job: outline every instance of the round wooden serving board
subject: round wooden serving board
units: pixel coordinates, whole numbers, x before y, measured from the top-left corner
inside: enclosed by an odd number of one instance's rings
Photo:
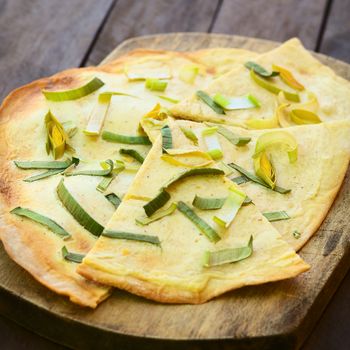
[[[171,349],[175,348],[188,349],[208,348],[213,349],[230,349],[235,345],[245,349],[262,349],[266,348],[291,349],[298,348],[310,332],[350,266],[350,221],[348,213],[350,206],[350,171],[326,219],[317,233],[301,251],[301,255],[312,267],[310,271],[294,279],[257,286],[243,288],[226,294],[202,305],[166,305],[157,303],[117,290],[94,311],[71,304],[65,297],[58,296],[38,283],[25,271],[10,260],[1,246],[0,254],[0,313],[37,333],[69,347],[91,349],[101,348],[106,349]],[[211,47],[237,47],[263,52],[275,47],[277,43],[256,39],[225,35],[194,33],[176,33],[135,38],[126,41],[115,49],[103,62],[111,60],[135,48],[143,48],[177,50],[193,50]],[[322,55],[314,54],[323,62],[331,67],[342,76],[350,80],[350,65]]]

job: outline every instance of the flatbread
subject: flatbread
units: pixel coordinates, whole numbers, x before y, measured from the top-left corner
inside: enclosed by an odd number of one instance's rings
[[[316,95],[319,105],[315,112],[322,121],[329,121],[349,118],[350,102],[350,83],[336,74],[333,70],[322,64],[306,50],[298,39],[294,38],[284,43],[280,46],[255,58],[254,61],[268,70],[272,70],[272,63],[287,68],[306,89],[300,93],[302,101],[307,100],[306,93],[310,92]],[[256,84],[251,78],[248,69],[242,64],[216,80],[203,90],[212,97],[217,93],[231,97],[236,97],[251,94],[261,102],[261,108],[227,111],[225,115],[218,114],[195,95],[175,105],[170,110],[175,117],[197,121],[208,121],[246,127],[245,122],[250,119],[269,119],[273,117],[275,110],[278,105],[278,100],[277,96]],[[287,90],[294,91],[284,84],[280,84]],[[294,105],[291,101],[286,101]]]
[[[159,236],[161,247],[147,243],[120,239],[113,239],[101,236],[93,248],[78,267],[78,272],[89,279],[117,287],[156,301],[170,303],[202,303],[227,291],[247,285],[253,285],[293,277],[310,268],[281,237],[277,231],[260,213],[254,205],[243,206],[228,229],[220,231],[221,240],[215,244],[209,241],[207,237],[200,234],[196,226],[178,211],[146,226],[139,227],[134,220],[144,215],[143,206],[146,202],[140,198],[152,198],[157,195],[161,186],[187,168],[171,165],[160,158],[162,154],[161,139],[158,137],[123,201],[105,229]],[[195,194],[205,197],[225,197],[232,183],[222,176],[199,176],[185,179],[170,188],[171,201],[183,201],[190,205]],[[254,238],[254,252],[250,257],[239,262],[213,267],[203,267],[203,255],[206,250],[215,250],[245,246],[252,234]],[[174,147],[190,148],[192,147],[178,130],[172,129]],[[214,211],[196,211],[201,218],[213,225],[212,218]]]
[[[6,98],[0,110],[1,160],[0,184],[1,202],[1,238],[9,256],[29,272],[40,282],[57,293],[69,296],[70,300],[81,305],[94,307],[109,295],[110,288],[89,282],[76,273],[76,264],[63,260],[61,250],[63,244],[72,252],[86,254],[95,243],[95,237],[78,224],[58,200],[56,190],[61,174],[31,183],[22,182],[24,178],[41,171],[21,170],[15,167],[12,160],[53,160],[45,152],[45,139],[44,117],[49,109],[61,122],[73,121],[78,128],[78,132],[70,141],[80,159],[79,169],[100,169],[100,161],[119,158],[119,148],[133,148],[145,156],[150,147],[141,145],[124,145],[105,142],[99,138],[92,138],[82,134],[91,112],[97,102],[98,94],[104,91],[115,91],[131,94],[137,97],[113,95],[103,129],[127,135],[137,135],[140,118],[159,101],[167,107],[172,103],[160,99],[156,93],[146,90],[143,81],[129,83],[124,73],[125,65],[134,65],[145,64],[156,70],[158,66],[168,65],[174,77],[169,81],[166,93],[174,98],[182,99],[195,88],[195,84],[202,85],[214,78],[214,70],[201,63],[202,74],[198,74],[194,85],[186,84],[178,79],[178,71],[183,65],[200,63],[183,53],[139,50],[110,63],[97,68],[71,69],[48,78],[41,79],[16,90]],[[65,185],[87,212],[104,227],[114,212],[114,208],[95,187],[101,181],[101,177],[77,176],[65,178]],[[96,76],[106,84],[96,92],[78,100],[63,102],[51,102],[46,100],[40,90],[65,90],[81,86]],[[26,207],[54,220],[66,229],[72,236],[72,240],[64,241],[43,226],[9,213],[16,206]],[[118,175],[109,187],[107,193],[113,192],[122,197],[127,191],[136,173],[125,171]]]

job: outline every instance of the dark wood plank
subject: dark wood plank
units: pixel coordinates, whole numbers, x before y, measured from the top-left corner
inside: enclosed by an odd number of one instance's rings
[[[86,65],[94,65],[99,63],[109,52],[126,39],[137,36],[166,32],[185,32],[189,31],[206,32],[210,29],[219,1],[217,0],[185,0],[167,1],[159,0],[145,0],[141,1],[133,0],[119,0],[113,10],[101,34],[99,39],[88,60]]]
[[[326,0],[285,0],[281,1],[261,0],[253,0],[249,1],[243,0],[224,0],[213,27],[213,32],[217,32],[231,34],[248,36],[278,41],[284,41],[292,37],[299,37],[307,48],[314,50],[316,47],[319,29],[322,21]]]
[[[350,0],[333,0],[331,8],[323,37],[320,47],[320,52],[348,62],[350,62],[350,22],[349,18],[350,12]]]
[[[14,88],[43,76],[50,75],[63,69],[79,65],[89,47],[95,33],[103,20],[113,1],[109,0],[96,1],[92,0],[66,0],[52,1],[34,0],[30,1],[24,0],[0,0],[0,73],[1,79],[0,100]]]

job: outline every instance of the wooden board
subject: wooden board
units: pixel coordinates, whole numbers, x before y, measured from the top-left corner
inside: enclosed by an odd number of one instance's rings
[[[165,305],[146,300],[118,290],[95,310],[88,310],[72,304],[65,298],[51,292],[39,284],[27,273],[10,260],[2,248],[0,252],[0,313],[34,331],[55,341],[74,348],[83,348],[126,349],[196,349],[200,348],[215,349],[230,349],[234,346],[246,349],[294,349],[300,346],[313,327],[350,266],[350,221],[348,215],[350,204],[350,171],[329,214],[318,232],[302,250],[301,255],[312,267],[310,271],[294,279],[259,286],[243,288],[229,293],[203,305]],[[267,41],[234,36],[196,33],[188,34],[177,33],[136,38],[128,40],[109,55],[107,61],[137,47],[183,50],[223,46],[249,48],[260,52],[276,47],[276,43]],[[345,78],[350,78],[350,66],[339,61],[320,55],[315,55]]]

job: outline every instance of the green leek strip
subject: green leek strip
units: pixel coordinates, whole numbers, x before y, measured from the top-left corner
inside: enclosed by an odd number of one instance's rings
[[[260,86],[265,89],[272,93],[277,95],[282,91],[286,99],[290,101],[296,102],[300,102],[300,98],[298,93],[289,92],[282,89],[263,78],[262,78],[255,74],[254,70],[251,70],[250,73],[251,78]]]
[[[261,185],[274,191],[282,194],[286,194],[290,192],[291,192],[291,190],[282,188],[283,187],[276,186],[272,189],[271,188],[271,187],[258,177],[246,170],[238,165],[234,163],[229,163],[231,164],[227,164],[230,166],[246,177],[250,180],[256,183]]]
[[[154,198],[146,204],[143,207],[147,216],[149,217],[153,215],[156,211],[162,207],[168,202],[170,198],[170,194],[164,189],[162,189],[162,191]]]
[[[167,209],[161,210],[155,213],[149,217],[144,217],[136,218],[135,220],[137,224],[144,226],[161,219],[162,218],[170,215],[175,211],[177,207],[177,203],[172,203]]]
[[[178,203],[178,210],[188,218],[210,241],[215,243],[221,239],[217,232],[202,219],[188,206],[183,202],[181,201],[179,202]]]
[[[196,78],[199,73],[199,67],[194,65],[185,65],[180,69],[179,76],[180,80],[181,80],[186,83],[191,84],[193,84]]]
[[[71,237],[71,235],[61,226],[51,219],[38,213],[26,208],[16,207],[10,211],[10,213],[25,217],[34,221],[49,228],[52,232],[65,239]]]
[[[156,95],[158,98],[159,96],[159,98],[164,100],[175,104],[180,102],[180,100],[179,99],[175,99],[168,96],[162,95]]]
[[[254,71],[257,74],[265,78],[268,78],[276,76],[280,74],[278,71],[275,71],[269,72],[264,68],[255,62],[249,61],[244,64],[244,66],[247,68]]]
[[[102,135],[102,139],[106,141],[111,142],[126,144],[132,144],[147,145],[151,145],[151,143],[148,137],[146,136],[132,136],[122,135],[114,133],[107,131],[103,131]]]
[[[114,179],[113,173],[109,175],[104,177],[96,187],[96,190],[103,193],[105,191],[106,191],[109,186]]]
[[[110,103],[112,97],[115,96],[124,96],[138,98],[137,96],[131,94],[120,92],[109,91],[105,91],[101,93],[98,98],[99,102],[104,103]]]
[[[104,162],[104,163],[108,164],[108,169],[94,170],[84,170],[71,172],[67,172],[66,171],[65,176],[76,176],[80,175],[89,176],[106,176],[110,175],[113,171],[114,165],[112,160],[109,159]]]
[[[272,222],[277,221],[290,219],[290,217],[287,213],[286,211],[277,211],[275,212],[268,212],[262,213],[266,218],[268,221]]]
[[[68,261],[77,263],[81,263],[85,255],[77,253],[69,252],[65,245],[63,246],[61,250],[63,258]]]
[[[121,202],[121,200],[115,193],[111,193],[107,195],[105,195],[105,198],[117,209],[119,206]]]
[[[127,171],[131,171],[136,172],[140,169],[140,165],[139,164],[135,165],[129,165],[125,163],[126,162],[120,160],[116,160],[115,163],[115,167],[113,171],[113,173],[118,174],[122,171],[124,170]]]
[[[85,85],[78,88],[69,90],[61,91],[54,91],[42,90],[42,92],[46,98],[47,100],[56,101],[64,101],[75,100],[81,98],[90,94],[102,87],[105,84],[99,78],[95,77],[89,82]]]
[[[220,114],[225,114],[225,113],[224,109],[220,106],[207,94],[203,91],[200,90],[196,92],[197,97],[198,97],[212,109],[217,113]]]
[[[198,139],[194,132],[189,128],[184,127],[180,126],[180,128],[184,135],[190,140],[194,143],[194,145],[198,146]]]
[[[247,182],[251,181],[250,179],[243,175],[236,177],[231,179],[231,181],[237,184],[238,185],[240,185]]]
[[[245,193],[239,190],[239,189],[235,184],[229,188],[229,194],[221,211],[213,217],[213,221],[219,225],[226,228],[231,224],[238,212],[244,201],[246,197]]]
[[[147,78],[145,82],[145,87],[148,89],[152,91],[161,91],[161,92],[165,91],[166,88],[168,84],[168,82],[157,79],[149,78]]]
[[[221,146],[217,137],[216,132],[218,128],[216,127],[211,127],[202,130],[202,136],[204,140],[208,150],[207,153],[211,156],[214,161],[223,157],[223,154]]]
[[[296,124],[300,125],[309,124],[316,124],[321,123],[321,121],[317,114],[314,113],[310,111],[301,109],[292,109],[290,113],[290,117],[292,121]]]
[[[207,251],[204,256],[204,266],[207,267],[222,265],[224,264],[237,262],[245,259],[251,256],[253,252],[253,236],[251,236],[249,240],[248,245],[243,247],[226,249],[211,252]]]
[[[79,224],[83,226],[87,230],[91,233],[96,236],[100,236],[104,228],[104,227],[94,220],[80,205],[70,193],[64,184],[63,178],[58,185],[57,189],[57,193],[59,198],[62,203]]]
[[[130,240],[149,243],[160,246],[161,242],[157,236],[140,234],[132,233],[129,232],[119,231],[106,230],[102,232],[102,236],[115,239],[121,239]]]
[[[250,94],[246,96],[233,98],[232,97],[228,98],[218,93],[214,96],[213,100],[216,103],[226,110],[238,110],[245,109],[258,108],[260,107],[260,103],[254,96],[250,95]]]
[[[217,166],[222,170],[223,170],[226,176],[229,176],[235,171],[225,163],[222,161],[221,161],[217,163]]]
[[[45,172],[41,173],[28,177],[23,180],[25,182],[33,182],[49,177],[63,172],[65,170],[63,169],[51,169]]]
[[[171,130],[168,125],[166,125],[161,129],[162,141],[162,145],[163,153],[166,153],[167,148],[168,149],[172,149],[173,147],[172,133]]]
[[[249,137],[245,137],[239,136],[235,134],[226,128],[222,126],[217,126],[217,132],[224,137],[230,142],[234,145],[239,147],[245,145],[251,141],[251,138]]]
[[[71,165],[72,164],[78,165],[79,163],[79,159],[73,157],[72,159],[68,159],[64,161],[14,161],[14,163],[18,168],[25,169],[65,169]]]
[[[203,210],[213,210],[222,208],[227,198],[206,198],[200,197],[196,195],[194,199],[193,200],[192,205],[197,208]]]
[[[122,155],[127,155],[131,157],[137,161],[142,164],[144,162],[145,158],[137,151],[133,149],[120,149],[119,152]]]

